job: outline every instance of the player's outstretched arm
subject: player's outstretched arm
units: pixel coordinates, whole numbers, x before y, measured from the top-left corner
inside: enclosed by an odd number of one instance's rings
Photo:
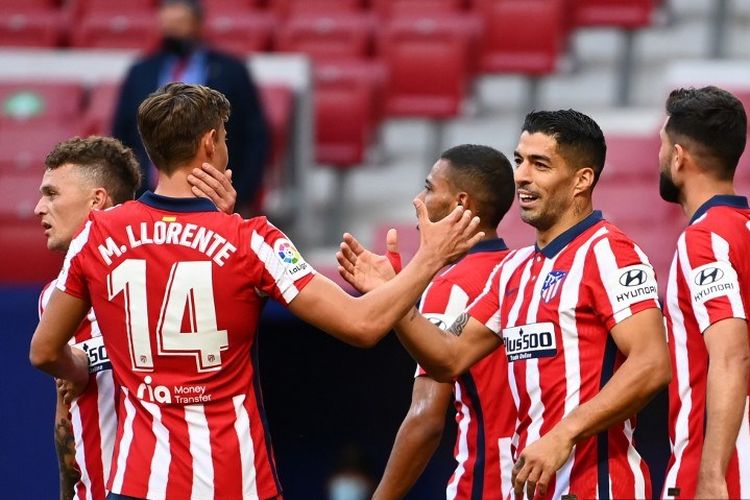
[[[52,294],[31,341],[30,354],[30,360],[33,366],[58,378],[69,380],[77,389],[84,389],[88,381],[88,359],[85,353],[69,346],[68,342],[73,335],[90,308],[90,304],[78,298],[56,289]]]
[[[388,333],[393,326],[415,303],[434,275],[445,265],[464,253],[484,237],[484,233],[476,231],[480,220],[469,211],[459,207],[448,216],[436,223],[429,222],[425,205],[419,200],[415,200],[420,226],[420,247],[412,261],[395,278],[361,297],[353,298],[324,276],[316,275],[300,292],[288,307],[295,315],[345,342],[362,347],[372,346]]]
[[[353,235],[346,232],[340,246],[340,250],[336,255],[339,265],[338,270],[340,275],[350,284],[361,293],[367,293],[393,278],[402,268],[400,255],[398,252],[397,233],[395,229],[389,229],[387,236],[387,243],[388,255],[378,255],[366,249]]]
[[[727,498],[728,493],[725,477],[728,464],[734,450],[744,411],[744,405],[737,403],[745,400],[748,393],[748,381],[750,377],[750,348],[748,344],[748,330],[747,323],[744,319],[730,318],[719,321],[708,327],[704,333],[704,339],[710,360],[708,370],[706,396],[706,428],[695,498]]]
[[[63,396],[60,391],[61,381],[56,381],[57,388],[56,395],[56,403],[54,436],[55,446],[58,458],[59,475],[60,483],[60,500],[72,500],[76,494],[74,488],[80,477],[80,473],[75,466],[75,445],[73,431],[69,412],[70,406],[63,401]]]
[[[440,443],[445,424],[445,416],[452,398],[453,384],[437,382],[425,375],[415,378],[410,408],[399,429],[382,478],[373,496],[373,500],[402,499],[416,482]]]
[[[237,193],[232,184],[232,171],[229,169],[223,172],[219,171],[209,163],[203,163],[200,168],[195,168],[192,173],[187,178],[189,184],[194,195],[210,199],[217,207],[221,211],[228,214],[232,214],[236,203]]]
[[[516,495],[522,495],[525,488],[528,498],[533,498],[535,491],[544,496],[550,480],[554,474],[567,460],[575,443],[603,431],[633,415],[671,380],[671,368],[662,315],[658,308],[650,308],[637,313],[615,325],[610,333],[619,351],[625,355],[626,359],[596,396],[574,410],[545,435],[525,448],[513,469],[512,479]]]

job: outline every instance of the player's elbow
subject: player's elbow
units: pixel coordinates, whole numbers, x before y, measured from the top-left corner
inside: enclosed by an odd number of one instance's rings
[[[361,321],[351,326],[344,340],[351,345],[361,348],[373,348],[389,331],[386,327],[375,323],[365,321]]]
[[[31,364],[36,368],[42,370],[50,366],[55,364],[59,357],[60,354],[51,349],[38,339],[35,336],[32,340],[29,353],[29,359]]]
[[[644,383],[643,387],[650,396],[667,387],[672,379],[672,366],[668,355],[664,356],[655,356],[646,363],[642,370]]]
[[[420,434],[425,442],[439,441],[441,439],[445,425],[445,412],[437,412],[431,409],[423,408],[411,408],[404,422],[404,428],[412,432]]]

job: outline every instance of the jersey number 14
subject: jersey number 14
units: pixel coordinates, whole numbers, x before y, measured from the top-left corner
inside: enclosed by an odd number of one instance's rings
[[[221,352],[228,348],[227,330],[218,330],[213,290],[211,262],[205,261],[186,261],[173,264],[166,287],[156,327],[156,345],[159,356],[191,356],[195,358],[197,370],[201,372],[217,370],[221,367]],[[108,300],[113,300],[119,293],[124,293],[126,328],[133,371],[153,371],[154,363],[150,335],[146,280],[146,261],[141,259],[126,259],[107,276]],[[188,332],[181,331],[186,312],[190,327]]]

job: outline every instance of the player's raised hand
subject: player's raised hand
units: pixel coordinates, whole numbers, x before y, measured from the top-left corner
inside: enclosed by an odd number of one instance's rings
[[[194,168],[192,174],[188,175],[187,179],[191,186],[191,190],[196,196],[207,198],[214,202],[218,209],[223,212],[229,214],[233,213],[237,197],[237,193],[232,184],[232,172],[229,168],[224,172],[219,171],[209,163],[203,163],[200,168]]]
[[[395,276],[396,272],[392,264],[394,258],[376,254],[368,250],[351,234],[345,233],[336,256],[339,263],[338,269],[341,276],[356,289],[362,293],[367,293]],[[389,246],[389,254],[395,253],[398,257],[398,263],[400,263],[400,257],[397,252],[397,237],[393,228],[388,232],[391,239]]]
[[[574,443],[571,439],[565,437],[563,433],[553,429],[525,448],[513,468],[511,478],[516,498],[522,498],[525,490],[526,497],[531,500],[538,494],[542,496],[546,495],[549,484],[553,476],[567,461],[572,451]]]
[[[456,260],[464,254],[484,237],[485,233],[477,230],[480,222],[479,217],[472,217],[472,212],[461,206],[456,207],[452,212],[441,220],[434,223],[430,221],[426,207],[423,201],[418,198],[413,202],[416,209],[419,223],[420,243],[419,252],[425,254],[431,259],[436,259],[441,267]]]

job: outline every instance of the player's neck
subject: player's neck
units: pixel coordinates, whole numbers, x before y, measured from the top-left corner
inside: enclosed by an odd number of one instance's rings
[[[691,220],[695,213],[703,204],[716,195],[734,195],[735,193],[732,181],[717,180],[707,176],[701,176],[687,183],[683,187],[680,203],[686,216]]]
[[[192,167],[183,167],[177,169],[169,176],[159,170],[157,184],[154,190],[155,194],[168,197],[181,198],[192,198],[196,196],[193,193],[190,185],[187,180],[188,174],[192,171]]]
[[[569,207],[553,225],[547,229],[543,230],[537,229],[537,246],[542,249],[563,233],[574,226],[592,214],[593,208],[590,197],[582,203]]]

